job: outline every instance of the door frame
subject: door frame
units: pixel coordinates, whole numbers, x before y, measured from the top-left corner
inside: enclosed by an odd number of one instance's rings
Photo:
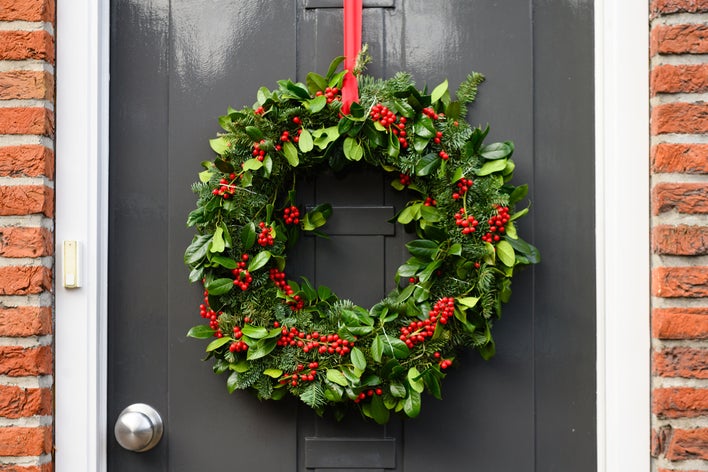
[[[650,304],[649,119],[648,6],[646,0],[595,0],[595,83],[597,355],[597,471],[650,471]],[[109,0],[57,0],[56,229],[57,248],[66,240],[77,240],[80,246],[82,287],[72,290],[57,285],[55,296],[55,471],[60,472],[105,472],[110,427],[107,423],[107,280],[108,198]],[[633,228],[632,240],[619,240],[613,231],[620,226]],[[56,258],[56,274],[62,274],[63,262],[59,253]]]

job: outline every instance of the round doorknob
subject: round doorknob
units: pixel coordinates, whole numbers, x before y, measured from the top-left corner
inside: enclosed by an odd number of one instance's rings
[[[118,443],[125,449],[136,452],[144,452],[149,450],[156,446],[162,437],[163,433],[163,422],[158,412],[148,404],[136,403],[125,408],[120,414],[116,422],[114,430],[115,437]]]

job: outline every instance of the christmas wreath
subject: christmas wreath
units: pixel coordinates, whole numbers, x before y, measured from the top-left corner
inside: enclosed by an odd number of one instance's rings
[[[496,351],[490,328],[511,295],[511,279],[518,267],[539,262],[538,250],[518,237],[515,222],[529,210],[514,207],[527,196],[528,187],[508,184],[514,170],[512,142],[482,143],[489,130],[471,126],[465,120],[467,105],[473,101],[484,76],[474,72],[463,81],[453,98],[446,80],[430,92],[417,90],[409,74],[399,73],[386,81],[359,75],[360,100],[343,113],[340,92],[345,71],[337,72],[342,57],[335,60],[325,76],[310,72],[305,84],[282,80],[274,90],[260,87],[254,107],[229,111],[218,120],[226,132],[209,142],[217,157],[206,162],[193,189],[198,196],[197,208],[188,215],[188,224],[199,231],[185,252],[185,263],[191,268],[190,281],[204,283],[204,299],[199,311],[206,324],[194,326],[187,335],[201,339],[215,338],[205,348],[217,374],[228,373],[227,390],[253,389],[261,399],[279,399],[290,393],[321,414],[330,406],[338,417],[350,406],[379,423],[388,422],[391,410],[412,417],[419,415],[423,391],[441,399],[441,380],[462,348],[474,348],[487,360]],[[374,166],[391,177],[391,185],[411,198],[394,219],[418,236],[406,245],[411,257],[395,273],[396,289],[369,309],[340,298],[325,286],[314,287],[307,279],[290,280],[285,276],[287,254],[303,232],[321,233],[333,209],[326,202],[309,209],[296,204],[297,178],[329,169],[343,173],[351,165]]]

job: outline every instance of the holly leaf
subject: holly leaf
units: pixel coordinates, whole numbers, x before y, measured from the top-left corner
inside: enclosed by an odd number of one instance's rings
[[[269,338],[264,339],[260,339],[255,343],[249,346],[247,353],[247,360],[253,360],[258,359],[264,357],[274,350],[277,344],[277,338]]]
[[[225,247],[225,242],[223,238],[223,228],[220,226],[216,228],[216,229],[212,238],[211,243],[209,247],[209,252],[214,253],[220,253],[224,251]]]
[[[304,106],[309,109],[310,113],[317,113],[325,107],[327,103],[326,98],[323,94],[312,99],[303,102]]]
[[[384,340],[383,345],[384,345],[383,352],[385,356],[394,357],[398,359],[403,359],[409,356],[410,350],[406,344],[400,339],[391,337],[387,335],[384,335],[386,339]]]

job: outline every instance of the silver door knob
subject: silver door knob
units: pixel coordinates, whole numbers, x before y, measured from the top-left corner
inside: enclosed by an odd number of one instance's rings
[[[125,449],[136,452],[145,452],[155,447],[163,436],[163,422],[158,412],[148,404],[136,403],[125,408],[120,414],[116,422],[114,430],[115,437],[118,443]]]

